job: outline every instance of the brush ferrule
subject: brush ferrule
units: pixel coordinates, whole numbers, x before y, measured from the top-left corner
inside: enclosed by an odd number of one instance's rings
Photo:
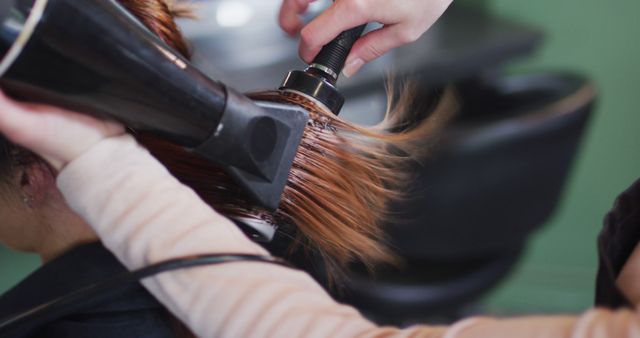
[[[320,52],[305,71],[290,71],[280,88],[282,90],[295,91],[312,98],[328,108],[332,112],[336,115],[338,115],[344,103],[344,97],[340,94],[336,88],[337,81],[346,59],[355,41],[360,37],[366,26],[362,25],[343,32],[322,48]]]
[[[296,70],[289,72],[280,89],[285,90],[297,91],[318,101],[328,108],[332,112],[337,115],[340,111],[344,103],[344,97],[340,94],[331,80],[326,78],[327,75],[320,74],[321,72],[315,68],[309,68],[305,71]]]
[[[338,77],[338,74],[332,70],[332,69],[321,64],[315,63],[313,63],[309,65],[309,68],[314,68],[323,72],[330,76],[334,81],[337,81]]]

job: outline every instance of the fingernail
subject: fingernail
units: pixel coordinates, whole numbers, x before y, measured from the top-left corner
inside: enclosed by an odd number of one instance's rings
[[[342,71],[343,75],[349,78],[351,77],[358,72],[360,68],[364,65],[364,61],[360,58],[356,58],[356,59],[349,61],[345,66]]]

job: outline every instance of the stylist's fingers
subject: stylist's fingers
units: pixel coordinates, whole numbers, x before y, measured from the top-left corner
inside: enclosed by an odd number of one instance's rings
[[[49,161],[55,168],[60,169],[67,163],[81,155],[93,145],[106,137],[117,135],[124,132],[123,127],[116,123],[99,120],[86,115],[80,114],[49,106],[15,102],[0,92],[0,132],[13,142],[31,150]]]
[[[399,24],[388,26],[368,33],[363,36],[354,44],[347,59],[343,71],[344,76],[350,77],[356,73],[363,65],[385,54],[395,48],[414,41],[420,37],[421,32],[405,28]]]
[[[391,49],[416,40],[441,16],[453,0],[336,0],[334,4],[301,30],[300,57],[309,64],[324,46],[343,31],[366,23],[377,22],[386,25],[383,29],[374,33],[365,38],[358,41],[347,60],[350,64],[345,73],[352,75],[364,64],[382,55]]]
[[[282,6],[281,6],[279,14],[279,23],[282,29],[289,34],[293,35],[300,31],[303,25],[300,15],[306,12],[311,2],[316,0],[283,0]]]
[[[303,28],[300,33],[301,40],[299,51],[300,56],[306,63],[311,63],[314,57],[318,54],[322,47],[328,43],[342,32],[349,29],[366,23],[374,20],[379,21],[375,14],[377,0],[338,0]]]

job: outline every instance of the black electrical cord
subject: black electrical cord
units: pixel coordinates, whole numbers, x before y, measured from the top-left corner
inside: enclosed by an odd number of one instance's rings
[[[260,262],[281,265],[287,267],[292,267],[289,263],[279,258],[264,256],[240,254],[203,254],[167,260],[136,270],[124,273],[114,277],[85,287],[22,312],[0,322],[0,337],[7,338],[22,337],[28,334],[31,330],[56,319],[75,312],[81,309],[95,305],[114,295],[139,286],[138,281],[165,272],[187,268],[235,262]]]

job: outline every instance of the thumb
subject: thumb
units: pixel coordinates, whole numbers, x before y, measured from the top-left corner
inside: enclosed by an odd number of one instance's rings
[[[0,132],[13,142],[22,145],[31,142],[32,135],[29,131],[34,129],[42,133],[44,128],[41,124],[42,121],[33,118],[33,117],[29,112],[25,112],[22,107],[4,94],[4,92],[0,91]]]

